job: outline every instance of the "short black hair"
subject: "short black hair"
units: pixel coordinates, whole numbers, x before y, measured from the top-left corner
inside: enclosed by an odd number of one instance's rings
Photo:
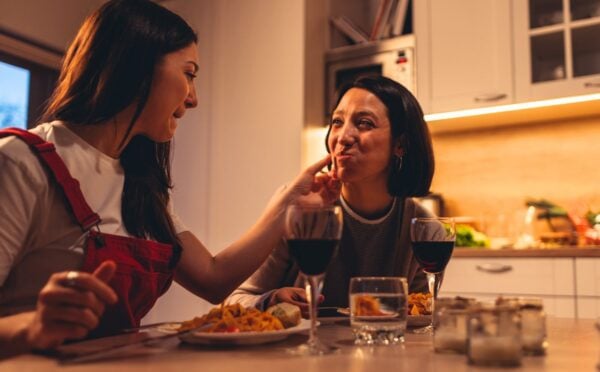
[[[430,133],[426,124],[421,106],[415,97],[406,87],[395,81],[383,76],[364,76],[344,85],[339,89],[333,110],[338,106],[343,96],[352,88],[358,88],[366,90],[378,97],[386,107],[391,127],[392,138],[390,139],[393,147],[399,138],[404,151],[401,170],[397,170],[392,161],[390,165],[390,174],[388,180],[388,191],[391,195],[401,197],[423,196],[429,193],[435,167],[435,163]],[[325,141],[329,153],[328,141],[331,130],[330,124]]]

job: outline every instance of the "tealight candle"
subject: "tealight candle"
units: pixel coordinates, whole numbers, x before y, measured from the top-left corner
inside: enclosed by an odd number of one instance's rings
[[[522,351],[521,328],[521,320],[518,307],[509,305],[498,305],[496,306],[482,306],[469,312],[468,319],[468,331],[467,354],[469,363],[479,365],[514,366],[521,365]]]
[[[436,322],[433,343],[435,352],[446,352],[465,353],[467,345],[467,316],[469,306],[473,304],[476,300],[458,297],[456,298],[439,298],[436,302]]]

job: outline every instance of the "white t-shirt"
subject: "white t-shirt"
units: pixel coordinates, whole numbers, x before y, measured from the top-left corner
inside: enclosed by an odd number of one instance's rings
[[[71,212],[61,190],[47,170],[25,142],[12,136],[0,140],[0,316],[24,310],[33,306],[38,292],[53,272],[81,268],[83,257],[83,246],[86,235],[77,223]],[[32,132],[55,145],[56,149],[72,176],[80,182],[81,191],[90,206],[101,218],[100,230],[105,233],[128,236],[121,217],[121,202],[124,183],[124,173],[119,161],[108,156],[87,143],[59,121],[38,125]],[[177,234],[187,230],[169,206]]]

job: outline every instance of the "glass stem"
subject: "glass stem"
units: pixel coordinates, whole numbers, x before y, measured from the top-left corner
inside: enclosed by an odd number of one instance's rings
[[[432,295],[432,300],[431,309],[432,315],[431,324],[432,328],[437,326],[437,322],[435,310],[435,303],[437,298],[440,285],[440,273],[432,273],[426,272],[427,277],[429,290]]]
[[[320,276],[306,276],[306,286],[305,288],[309,305],[310,327],[308,345],[315,345],[317,342],[316,330],[317,314],[317,304],[320,292]]]

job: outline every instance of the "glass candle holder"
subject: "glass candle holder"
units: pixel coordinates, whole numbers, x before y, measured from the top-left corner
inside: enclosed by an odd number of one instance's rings
[[[546,316],[543,305],[543,300],[540,298],[513,297],[507,298],[497,298],[496,303],[500,305],[505,304],[513,305],[518,307],[521,315],[521,333],[523,352],[527,355],[545,355],[547,347]]]
[[[475,365],[496,366],[520,366],[522,357],[521,320],[518,306],[503,304],[501,305],[481,305],[471,309],[468,315],[468,333],[467,352],[468,362]]]
[[[467,347],[467,318],[469,309],[475,302],[475,300],[461,297],[455,297],[451,298],[443,297],[438,299],[435,310],[436,314],[434,326],[435,330],[433,342],[435,352],[451,352],[465,354]]]

